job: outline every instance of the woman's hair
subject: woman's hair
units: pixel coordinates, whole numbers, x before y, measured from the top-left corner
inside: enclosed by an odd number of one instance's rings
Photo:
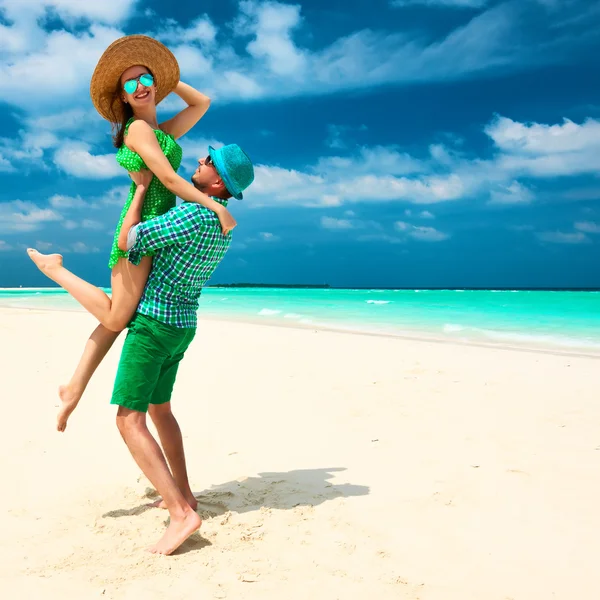
[[[134,116],[133,110],[130,104],[123,102],[121,98],[122,108],[122,117],[120,121],[119,120],[111,109],[112,122],[113,136],[113,143],[116,148],[121,148],[124,142],[125,128],[130,118]],[[120,91],[117,91],[117,95],[120,95]]]
[[[124,144],[125,129],[127,123],[134,115],[133,110],[130,104],[123,101],[121,96],[122,90],[121,82],[119,78],[113,97],[113,101],[109,110],[110,112],[113,134],[113,144],[118,149]],[[112,108],[117,101],[117,100],[121,103],[122,111],[120,120],[114,112]],[[152,75],[150,69],[146,70]]]

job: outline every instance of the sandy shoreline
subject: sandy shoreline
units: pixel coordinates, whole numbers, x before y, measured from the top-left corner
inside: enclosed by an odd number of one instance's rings
[[[1,551],[0,576],[7,597],[82,598],[290,598],[343,599],[369,595],[383,599],[481,600],[594,599],[600,550],[597,532],[600,527],[598,361],[592,358],[232,322],[202,320],[197,337],[182,366],[173,403],[184,432],[193,489],[200,497],[204,526],[175,557],[155,557],[142,551],[160,536],[167,514],[144,508],[146,488],[114,425],[114,408],[108,404],[123,335],[100,369],[64,435],[54,432],[55,388],[68,377],[95,322],[85,313],[0,309],[5,426],[0,445],[6,492],[0,498]]]

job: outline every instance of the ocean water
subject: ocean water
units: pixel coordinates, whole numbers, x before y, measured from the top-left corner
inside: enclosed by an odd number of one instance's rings
[[[199,317],[214,317],[292,326],[321,328],[443,340],[493,344],[504,346],[568,351],[589,354],[600,354],[600,291],[544,291],[400,290],[252,288],[205,288],[200,304]],[[62,291],[46,288],[33,289],[0,289],[0,306],[35,308],[79,310],[78,304]]]

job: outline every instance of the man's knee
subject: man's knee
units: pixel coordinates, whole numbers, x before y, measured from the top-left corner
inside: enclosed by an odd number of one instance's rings
[[[167,418],[171,418],[173,415],[171,408],[171,401],[163,404],[151,404],[148,410],[149,414],[153,421],[155,421]]]
[[[145,413],[125,408],[126,407],[119,406],[116,418],[116,423],[121,435],[125,436],[127,433],[145,426]]]

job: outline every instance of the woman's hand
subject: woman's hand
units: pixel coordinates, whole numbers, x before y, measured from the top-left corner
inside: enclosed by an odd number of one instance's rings
[[[138,172],[129,172],[130,177],[137,186],[141,186],[147,189],[151,182],[154,175],[153,172],[147,169],[143,169]]]
[[[217,215],[221,224],[222,230],[223,235],[228,235],[237,225],[237,223],[227,208],[223,206],[222,209],[217,211]]]

